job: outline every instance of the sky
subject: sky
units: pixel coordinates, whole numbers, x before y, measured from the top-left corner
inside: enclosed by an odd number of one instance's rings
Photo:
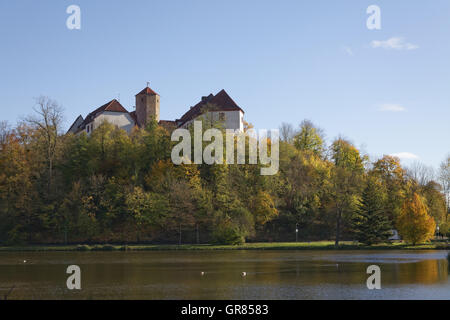
[[[6,120],[13,125],[22,117],[31,113],[36,97],[43,95],[58,101],[65,108],[65,128],[69,127],[78,115],[85,115],[116,97],[129,112],[133,110],[135,95],[147,84],[160,95],[161,120],[176,120],[203,96],[225,89],[245,113],[245,120],[262,129],[278,128],[283,121],[297,127],[303,119],[308,119],[324,130],[328,143],[338,136],[343,136],[374,158],[387,154],[399,155],[404,164],[419,161],[436,168],[450,152],[450,0],[423,1],[401,0],[394,1],[360,0],[333,1],[317,0],[300,1],[230,0],[128,1],[98,0],[20,1],[0,1],[0,120]],[[71,30],[66,27],[67,6],[79,5],[81,12],[81,28]],[[380,7],[381,30],[369,30],[365,24],[370,15],[366,11],[371,4]]]

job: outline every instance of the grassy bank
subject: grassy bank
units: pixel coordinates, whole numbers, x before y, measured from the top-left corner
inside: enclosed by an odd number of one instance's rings
[[[248,243],[241,245],[210,245],[206,244],[200,245],[191,244],[175,245],[151,245],[153,244],[119,245],[102,244],[96,245],[58,245],[20,246],[0,247],[0,252],[11,251],[139,251],[162,250],[450,250],[450,245],[443,243],[430,243],[413,246],[405,243],[390,243],[368,246],[351,242],[341,242],[340,247],[335,247],[333,241],[319,241],[317,242],[309,242],[269,243]]]

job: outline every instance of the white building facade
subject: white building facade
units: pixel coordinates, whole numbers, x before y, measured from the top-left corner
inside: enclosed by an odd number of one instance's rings
[[[160,112],[159,95],[147,86],[135,96],[136,102],[136,110],[132,112],[128,112],[116,99],[114,99],[93,111],[84,118],[80,115],[73,123],[67,132],[78,134],[84,132],[89,135],[104,122],[106,121],[130,133],[134,127],[144,127],[149,123],[150,119],[154,119],[161,125],[171,130],[180,127],[186,128],[197,119],[201,119],[216,124],[222,124],[224,129],[244,130],[244,112],[231,98],[223,89],[215,95],[204,96],[199,103],[192,107],[179,119],[173,121],[167,120],[159,120]]]

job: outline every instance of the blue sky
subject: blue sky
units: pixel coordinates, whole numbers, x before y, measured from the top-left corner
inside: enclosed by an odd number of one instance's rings
[[[79,113],[84,116],[95,108],[120,95],[120,101],[131,112],[135,96],[147,83],[161,96],[161,119],[172,120],[179,117],[202,96],[225,89],[245,111],[245,119],[259,128],[276,128],[284,121],[297,126],[305,117],[324,129],[329,142],[338,135],[344,135],[372,156],[404,153],[436,168],[450,151],[450,41],[450,0],[425,1],[397,0],[309,1],[201,0],[167,1],[18,1],[0,2],[0,92],[2,119],[14,124],[20,116],[31,113],[35,97],[46,95],[64,105],[67,128]],[[373,3],[381,8],[381,30],[368,30],[366,26],[366,8]],[[70,30],[66,28],[67,8],[71,3],[81,7],[81,30]]]

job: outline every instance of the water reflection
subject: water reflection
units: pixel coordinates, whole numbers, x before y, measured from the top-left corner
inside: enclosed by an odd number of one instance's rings
[[[0,253],[0,295],[12,286],[16,286],[9,299],[429,299],[450,299],[450,282],[447,269],[446,251],[422,251],[418,252],[404,251],[253,251],[176,251],[149,252],[88,252]],[[66,267],[72,264],[80,265],[82,272],[82,290],[77,292],[66,289]],[[368,290],[365,284],[367,279],[366,268],[372,264],[380,265],[382,275],[382,290]],[[242,272],[246,272],[246,277],[241,276]]]

